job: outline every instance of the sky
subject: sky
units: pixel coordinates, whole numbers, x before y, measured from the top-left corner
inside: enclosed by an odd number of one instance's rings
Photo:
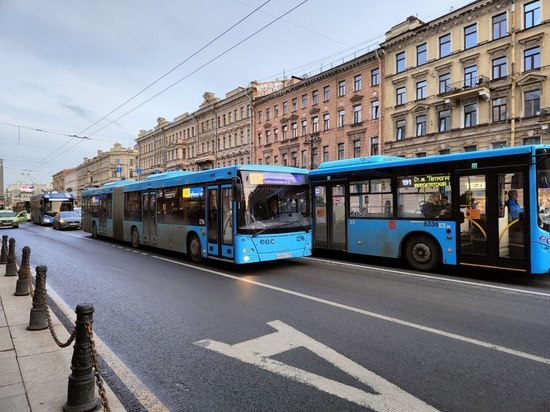
[[[318,73],[371,50],[384,40],[386,31],[411,15],[427,22],[467,4],[472,0],[212,0],[192,1],[96,0],[92,1],[30,0],[0,0],[0,157],[4,164],[4,187],[16,182],[50,184],[54,173],[80,165],[84,158],[93,158],[99,150],[107,151],[116,143],[133,148],[140,130],[153,129],[159,116],[171,121],[182,113],[196,111],[206,90],[221,98],[235,88],[248,86],[251,81],[266,81]]]

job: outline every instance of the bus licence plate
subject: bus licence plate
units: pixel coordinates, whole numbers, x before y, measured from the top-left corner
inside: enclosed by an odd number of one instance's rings
[[[276,258],[279,259],[289,258],[292,257],[292,253],[278,253],[280,254],[276,254]]]

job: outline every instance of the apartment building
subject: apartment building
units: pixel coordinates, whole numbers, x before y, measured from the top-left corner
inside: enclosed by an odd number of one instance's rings
[[[381,47],[384,51],[383,116],[386,135],[382,149],[384,153],[409,157],[487,149],[536,143],[549,143],[550,101],[550,3],[542,0],[478,0],[426,24],[413,16],[388,31]]]
[[[77,181],[77,186],[75,196],[80,202],[82,191],[91,186],[100,186],[106,183],[121,180],[137,178],[136,168],[137,158],[137,150],[130,148],[126,148],[117,143],[108,151],[104,151],[98,150],[97,155],[91,159],[85,158],[82,164],[76,167]]]
[[[324,161],[378,154],[382,143],[380,110],[382,69],[378,52],[374,51],[308,78],[295,78],[295,83],[282,89],[258,98],[254,102],[254,146],[256,163],[294,166],[313,169]]]
[[[61,192],[70,191],[76,191],[78,186],[77,168],[72,168],[70,169],[65,169],[57,173],[52,176],[52,181],[53,191]]]

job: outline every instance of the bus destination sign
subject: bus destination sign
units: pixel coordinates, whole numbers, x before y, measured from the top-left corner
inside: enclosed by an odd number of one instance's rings
[[[433,188],[444,187],[450,185],[450,175],[414,175],[416,176],[402,177],[399,178],[399,187],[408,188],[406,187],[417,188]]]

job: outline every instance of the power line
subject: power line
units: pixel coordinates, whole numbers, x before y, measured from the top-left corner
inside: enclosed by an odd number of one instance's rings
[[[309,0],[303,0],[303,1],[283,14],[245,38],[235,44],[207,62],[191,72],[182,78],[178,80],[132,109],[117,118],[106,125],[99,129],[94,132],[90,133],[90,137],[91,136],[100,131],[106,128],[112,124],[136,110],[178,84],[189,77],[202,69],[226,54],[230,51],[237,47],[279,20],[301,6]]]

